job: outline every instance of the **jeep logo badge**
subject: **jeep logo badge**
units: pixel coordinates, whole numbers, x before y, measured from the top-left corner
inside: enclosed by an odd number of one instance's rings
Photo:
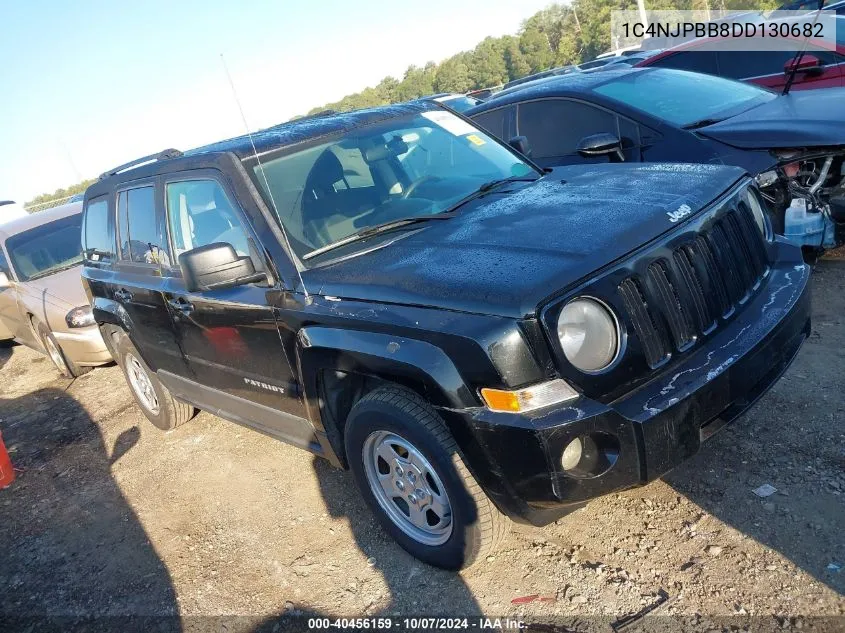
[[[671,212],[667,212],[670,222],[674,223],[678,221],[691,214],[692,210],[690,206],[686,204],[684,204],[678,208],[677,211]]]

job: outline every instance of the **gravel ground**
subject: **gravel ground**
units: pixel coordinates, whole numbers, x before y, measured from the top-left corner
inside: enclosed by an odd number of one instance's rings
[[[845,261],[822,261],[814,274],[814,331],[790,371],[748,414],[713,438],[696,457],[652,485],[601,499],[543,530],[516,526],[496,554],[460,575],[432,569],[410,558],[380,530],[361,501],[349,475],[306,453],[204,413],[175,431],[163,434],[148,424],[133,402],[118,367],[102,367],[74,381],[59,379],[47,358],[20,346],[0,350],[0,429],[19,473],[16,483],[0,493],[0,631],[4,616],[180,615],[185,629],[203,621],[192,616],[250,616],[227,629],[281,630],[276,617],[287,612],[343,616],[427,614],[508,616],[609,630],[608,623],[668,598],[655,613],[676,617],[649,620],[667,626],[681,617],[703,629],[763,625],[810,630],[845,630],[845,536],[845,377]],[[778,491],[763,499],[751,492],[766,482]]]

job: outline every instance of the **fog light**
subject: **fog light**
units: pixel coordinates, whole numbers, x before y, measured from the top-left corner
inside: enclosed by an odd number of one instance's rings
[[[572,470],[577,467],[581,460],[583,451],[583,446],[580,438],[576,438],[569,443],[563,451],[562,460],[561,460],[563,469],[567,471]]]

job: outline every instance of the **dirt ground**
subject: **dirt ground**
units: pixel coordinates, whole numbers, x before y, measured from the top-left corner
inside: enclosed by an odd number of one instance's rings
[[[102,367],[74,381],[60,379],[47,358],[20,346],[0,350],[0,429],[19,474],[16,483],[0,493],[0,630],[4,616],[181,615],[184,629],[201,616],[246,616],[257,631],[286,612],[341,616],[434,614],[522,617],[530,621],[610,622],[669,597],[655,613],[701,619],[737,615],[727,622],[757,622],[808,630],[845,628],[845,396],[845,261],[822,261],[814,274],[814,331],[790,370],[756,408],[712,439],[696,457],[650,486],[599,499],[543,530],[516,526],[496,554],[460,575],[434,570],[410,558],[381,531],[359,497],[350,476],[303,452],[204,413],[175,431],[163,434],[148,424],[133,402],[118,367]],[[768,483],[778,491],[762,499],[751,490]],[[839,616],[825,622],[815,616]]]

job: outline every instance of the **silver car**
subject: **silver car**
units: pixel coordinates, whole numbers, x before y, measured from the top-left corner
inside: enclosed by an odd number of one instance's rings
[[[80,278],[82,202],[76,202],[40,212],[0,225],[0,341],[14,340],[47,354],[63,376],[77,377],[92,367],[111,361],[111,357],[103,341],[94,318]]]

